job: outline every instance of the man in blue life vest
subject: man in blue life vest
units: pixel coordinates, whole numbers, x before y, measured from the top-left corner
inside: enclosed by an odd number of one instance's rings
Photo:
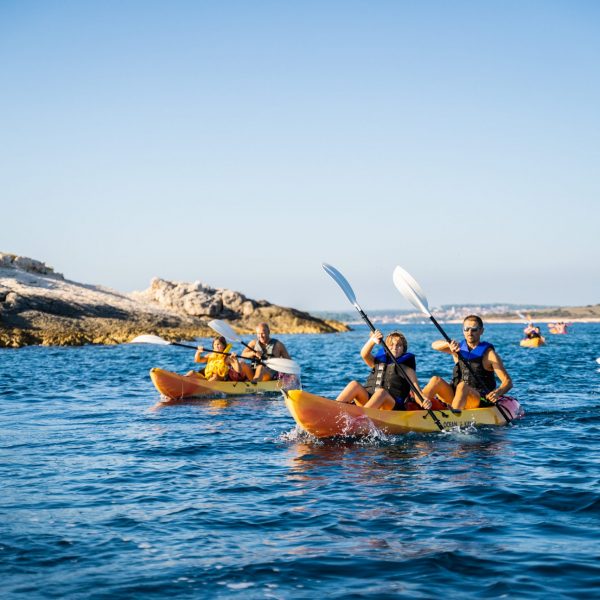
[[[267,323],[260,323],[256,329],[256,339],[250,341],[248,345],[250,347],[244,349],[241,356],[244,357],[262,360],[273,358],[281,358],[290,359],[290,355],[282,342],[274,338],[270,338],[270,330]],[[253,382],[272,380],[278,374],[260,363],[256,362],[251,364],[254,371],[248,378]]]
[[[452,355],[455,365],[451,384],[437,376],[433,376],[423,391],[431,399],[436,396],[457,410],[476,408],[481,404],[494,403],[512,388],[512,381],[493,345],[480,339],[484,329],[482,318],[476,315],[468,315],[463,322],[464,340],[460,343],[454,340],[449,343],[444,340],[438,340],[432,343],[432,349]],[[501,385],[496,385],[496,377]]]

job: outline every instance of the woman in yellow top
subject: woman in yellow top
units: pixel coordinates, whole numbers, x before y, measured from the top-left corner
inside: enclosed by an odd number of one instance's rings
[[[226,379],[231,369],[240,374],[241,369],[238,359],[235,353],[228,354],[231,348],[231,344],[227,344],[226,339],[222,336],[218,336],[213,339],[213,351],[203,355],[204,351],[203,346],[198,346],[194,359],[195,363],[206,363],[206,367],[199,374],[207,379],[213,381],[217,380],[221,381]]]

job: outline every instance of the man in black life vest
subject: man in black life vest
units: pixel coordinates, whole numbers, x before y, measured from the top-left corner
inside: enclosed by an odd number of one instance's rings
[[[475,408],[479,407],[482,399],[494,403],[512,388],[512,381],[493,345],[481,340],[481,336],[484,330],[482,319],[476,315],[468,315],[463,322],[464,340],[460,343],[453,340],[449,343],[444,340],[438,340],[432,343],[432,348],[452,355],[455,365],[451,385],[438,376],[433,376],[424,389],[425,394],[430,397],[437,396],[453,408],[458,410]],[[496,388],[496,378],[501,382]],[[469,364],[470,370],[465,364]]]
[[[290,355],[282,342],[274,338],[270,338],[270,330],[267,323],[260,323],[256,329],[257,338],[248,343],[249,348],[245,348],[241,356],[261,360],[273,358],[281,358],[290,359]],[[254,382],[271,380],[278,374],[264,365],[257,362],[251,364],[255,371],[247,377]]]
[[[408,344],[404,335],[398,331],[388,334],[385,341],[386,345],[403,368],[398,367],[382,348],[373,356],[372,351],[374,346],[381,343],[383,336],[380,331],[376,329],[361,349],[361,357],[372,370],[364,386],[356,381],[351,381],[338,396],[336,400],[340,402],[349,403],[355,402],[356,404],[370,408],[378,408],[384,410],[406,410],[405,404],[411,394],[411,389],[406,379],[407,376],[416,389],[421,391],[416,375],[416,360],[414,355],[406,352]],[[431,401],[422,393],[425,402],[421,404],[421,399],[413,398],[419,407],[431,409]]]

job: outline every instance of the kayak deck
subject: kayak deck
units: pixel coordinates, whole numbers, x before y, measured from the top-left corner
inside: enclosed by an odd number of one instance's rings
[[[276,380],[253,383],[246,381],[242,382],[224,381],[210,381],[195,375],[182,375],[159,368],[154,368],[149,371],[152,382],[161,395],[171,400],[178,400],[188,398],[205,398],[226,395],[224,396],[234,395],[279,394],[281,390],[281,382]]]
[[[363,407],[353,404],[347,404],[298,390],[291,390],[285,394],[286,406],[299,426],[312,435],[319,438],[343,436],[363,436],[371,434],[376,430],[388,434],[404,434],[410,432],[434,432],[441,431],[427,410],[410,411],[389,411]],[[496,406],[452,412],[451,410],[434,411],[444,429],[472,425],[504,425],[508,422]],[[524,413],[516,399],[506,397],[500,401],[503,410],[510,420],[521,417]]]

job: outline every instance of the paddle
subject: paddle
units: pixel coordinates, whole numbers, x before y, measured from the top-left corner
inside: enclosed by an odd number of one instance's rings
[[[288,374],[299,375],[300,373],[300,366],[293,361],[284,359],[276,359],[274,358],[261,361],[272,370]],[[140,335],[133,339],[130,343],[147,343],[161,345],[170,345],[197,350],[197,346],[175,342],[170,342],[158,336],[152,335]],[[217,354],[230,355],[229,353],[206,349],[205,352]],[[237,357],[247,360],[252,360],[245,357]]]
[[[375,327],[357,302],[356,297],[352,288],[344,276],[333,266],[323,263],[322,266],[326,273],[332,277],[342,290],[350,302],[356,309],[372,332],[376,331]],[[383,340],[381,343],[386,353],[395,363],[400,369],[411,389],[419,398],[424,403],[423,397],[407,375],[405,370],[387,346]],[[435,414],[431,409],[426,410],[441,431],[445,429]]]
[[[300,365],[296,362],[290,359],[278,358],[259,359],[251,358],[251,359],[263,364],[272,370],[288,374],[300,375],[301,371]],[[238,337],[237,333],[233,330],[229,324],[220,320],[216,319],[209,322],[208,326],[228,340],[239,342],[244,346],[254,352],[254,350],[248,344]]]
[[[138,336],[128,343],[147,343],[159,345],[171,345],[193,349],[197,350],[199,347],[191,345],[177,342],[171,342],[164,339],[160,337],[155,335],[148,334]],[[212,350],[207,350],[207,352],[218,354],[229,355],[229,353]]]
[[[428,308],[428,301],[421,287],[410,274],[399,266],[396,266],[393,273],[393,279],[395,286],[404,297],[408,301],[420,311],[429,317],[448,344],[452,341],[437,321]],[[486,393],[490,391],[487,386],[473,370],[468,362],[465,362],[458,354],[458,360],[468,369],[471,374]],[[506,415],[501,406],[496,403],[495,404],[499,411],[508,423],[511,419]]]

